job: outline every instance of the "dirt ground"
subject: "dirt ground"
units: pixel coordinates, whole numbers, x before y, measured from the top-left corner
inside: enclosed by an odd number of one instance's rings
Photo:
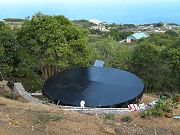
[[[35,105],[31,103],[23,103],[19,101],[7,99],[0,96],[0,135],[104,135],[108,134],[127,135],[180,135],[180,121],[172,118],[167,118],[163,117],[157,118],[141,118],[139,112],[130,113],[126,114],[132,118],[132,122],[122,122],[121,118],[125,116],[125,114],[115,115],[113,120],[109,119],[104,119],[104,115],[89,114],[85,114],[76,112],[71,112],[65,111],[55,106],[42,104],[40,105]],[[145,95],[143,101],[146,102],[153,100],[156,97]],[[49,116],[61,116],[61,119],[57,120],[50,119]],[[173,112],[180,115],[180,105],[177,109]]]

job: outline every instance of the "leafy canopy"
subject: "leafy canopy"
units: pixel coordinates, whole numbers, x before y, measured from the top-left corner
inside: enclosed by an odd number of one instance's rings
[[[71,22],[66,18],[65,17],[60,15],[56,16],[50,16],[39,13],[37,13],[37,14],[33,16],[31,20],[26,20],[18,36],[19,36],[19,41],[22,47],[26,52],[30,54],[30,57],[34,58],[34,62],[37,63],[38,67],[43,68],[46,66],[49,66],[61,69],[67,68],[72,66],[83,65],[87,64],[89,55],[88,56],[87,37],[87,32]]]

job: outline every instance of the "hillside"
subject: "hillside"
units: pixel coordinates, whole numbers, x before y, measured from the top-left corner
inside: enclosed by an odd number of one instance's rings
[[[179,83],[180,65],[180,39],[179,26],[169,25],[165,25],[170,28],[165,30],[161,29],[164,26],[154,26],[154,24],[137,26],[133,24],[115,24],[105,25],[101,24],[97,27],[92,23],[86,20],[76,20],[72,22],[66,17],[62,15],[48,15],[38,12],[31,17],[26,19],[25,22],[19,20],[9,19],[0,23],[0,135],[45,135],[77,135],[104,135],[108,134],[131,135],[180,135],[180,121],[173,119],[173,115],[180,115],[180,87]],[[100,60],[104,61],[104,69],[112,68],[129,72],[134,74],[142,80],[144,84],[144,92],[149,94],[144,94],[142,101],[148,109],[143,112],[139,112],[120,114],[118,109],[114,115],[111,107],[107,109],[109,114],[105,114],[97,108],[96,111],[86,113],[82,110],[78,111],[65,111],[62,106],[56,106],[44,96],[39,97],[45,102],[34,102],[29,99],[36,99],[32,97],[30,93],[41,93],[46,80],[56,73],[63,71],[66,73],[70,68],[89,67],[93,66],[96,60]],[[82,71],[87,75],[85,76],[79,72],[79,76],[72,75],[73,79],[65,80],[63,76],[59,77],[64,81],[64,85],[56,88],[67,88],[68,84],[72,84],[69,80],[74,80],[78,78],[78,81],[74,81],[71,90],[75,90],[75,86],[80,90],[87,90],[87,87],[84,88],[76,83],[82,81],[83,85],[90,87],[96,91],[90,84],[85,82],[92,75],[87,72]],[[136,40],[130,43],[119,42],[135,32],[149,31],[150,36],[146,38],[135,38]],[[107,101],[112,101],[115,96],[120,97],[124,95],[118,91],[113,92],[114,87],[109,84],[108,93],[117,94],[111,99],[106,97]],[[129,81],[126,83],[131,90],[125,94],[134,93],[134,86]],[[109,76],[107,79],[103,78],[102,80],[113,81],[116,74],[112,73],[113,77]],[[154,106],[146,103],[154,101],[154,98],[159,99]],[[17,82],[21,82],[24,88],[16,87]],[[93,95],[92,93],[83,91],[84,95]],[[112,84],[125,84],[123,81],[119,81]],[[106,75],[101,66],[102,77]],[[126,91],[125,86],[117,88]],[[121,77],[124,80],[129,77],[125,75]],[[106,87],[102,81],[98,81],[103,84],[102,90]],[[97,106],[101,105],[104,101],[103,99]],[[57,101],[62,101],[60,97]],[[103,95],[99,94],[98,98]],[[73,95],[72,93],[67,95]],[[28,102],[33,102],[34,104]]]
[[[106,115],[84,114],[76,112],[68,112],[63,110],[59,108],[54,105],[44,105],[46,104],[37,105],[30,103],[23,103],[18,101],[6,99],[7,98],[0,97],[0,134],[3,135],[45,135],[43,134],[52,135],[72,135],[76,134],[81,135],[104,135],[108,134],[135,135],[155,135],[155,131],[157,135],[176,135],[180,134],[180,122],[171,118],[159,117],[161,118],[150,118],[146,119],[140,118],[140,114],[136,112],[127,115],[133,120],[129,122],[124,122],[121,120],[124,115],[115,115],[112,119],[110,116],[112,115]],[[175,112],[176,114],[180,113],[180,109],[176,109]]]

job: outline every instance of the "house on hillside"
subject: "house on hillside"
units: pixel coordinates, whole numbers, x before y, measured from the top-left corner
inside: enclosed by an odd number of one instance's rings
[[[100,20],[95,19],[91,19],[91,20],[88,21],[92,23],[94,24],[99,25],[102,23]]]
[[[149,34],[145,32],[138,32],[140,33],[135,33],[127,37],[126,42],[129,43],[134,42],[140,39],[149,37]]]
[[[5,22],[2,18],[2,21],[0,18],[0,22]]]
[[[106,29],[105,25],[98,25],[96,26],[91,26],[90,29],[97,30],[99,30],[103,32],[108,32],[110,30]]]
[[[100,23],[99,25],[91,26],[90,29],[97,30],[99,30],[103,32],[107,32],[110,31],[110,30],[106,28],[106,24],[104,23]]]

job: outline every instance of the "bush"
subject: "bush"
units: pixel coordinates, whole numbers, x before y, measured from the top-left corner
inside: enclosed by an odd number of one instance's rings
[[[49,120],[49,115],[45,113],[42,113],[37,116],[37,119],[34,120],[36,120],[35,123],[36,124],[40,123],[43,124],[47,123]]]
[[[126,115],[127,116],[123,116],[121,119],[121,121],[126,122],[131,122],[132,120],[132,118],[131,117]]]
[[[162,61],[165,62],[160,66],[164,66],[165,67],[165,71],[163,75],[163,76],[167,76],[166,77],[164,80],[164,87],[170,92],[174,91],[175,92],[180,92],[179,89],[180,91],[180,82],[179,84],[180,76],[180,40],[176,42],[176,43],[162,51],[161,56]]]
[[[146,92],[148,92],[153,89],[158,89],[159,87],[159,83],[156,82],[160,82],[160,78],[157,73],[159,68],[159,52],[154,45],[140,45],[142,46],[137,46],[134,50],[131,58],[129,62],[130,64],[130,69],[142,79],[144,79],[143,80],[145,84],[145,88]]]
[[[43,85],[43,81],[41,77],[40,76],[33,72],[31,72],[33,73],[26,76],[21,80],[23,85],[28,92],[35,92],[41,90]]]
[[[44,104],[47,104],[55,102],[51,100],[46,97],[43,97],[42,99]]]
[[[53,121],[59,121],[63,119],[64,119],[63,115],[49,115],[49,119]]]
[[[170,98],[163,96],[160,97],[160,98],[156,103],[155,107],[151,109],[147,110],[144,111],[141,115],[142,118],[145,118],[151,116],[160,117],[164,115],[166,113],[172,113],[172,108],[174,105],[173,100]]]
[[[34,118],[34,124],[39,124],[37,123],[44,124],[46,123],[50,120],[55,121],[59,121],[63,119],[64,119],[63,115],[53,114],[42,113],[44,112],[40,113],[42,114],[38,114],[36,118]]]
[[[9,92],[4,95],[5,97],[10,99],[17,100],[18,98],[16,94],[12,92]]]
[[[114,114],[109,114],[111,113],[107,114],[104,116],[105,121],[106,120],[114,120]]]
[[[146,118],[152,115],[152,112],[150,110],[146,110],[142,112],[141,115],[142,118]]]
[[[122,44],[120,45],[111,38],[106,38],[108,39],[99,39],[93,42],[90,42],[89,45],[92,49],[91,60],[93,64],[95,60],[98,59],[105,61],[105,66],[108,67],[112,67],[127,70],[129,66],[128,65],[128,58],[129,60],[131,56],[134,49],[134,47],[132,46],[122,45]]]

